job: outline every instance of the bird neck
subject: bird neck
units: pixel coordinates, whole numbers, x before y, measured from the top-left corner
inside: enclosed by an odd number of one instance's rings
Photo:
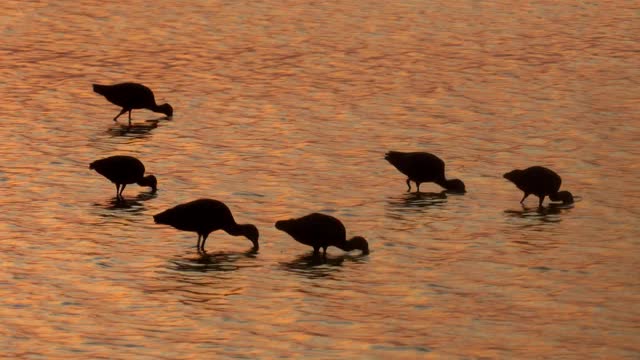
[[[345,241],[345,242],[338,244],[336,244],[336,247],[340,248],[340,249],[348,252],[356,249],[355,245],[353,243],[348,240]]]
[[[224,230],[229,234],[233,236],[240,236],[244,234],[243,225],[233,222],[232,224],[227,226]]]
[[[449,189],[451,185],[449,180],[448,180],[443,176],[442,178],[438,179],[435,181],[434,182],[442,187],[446,189]]]
[[[258,251],[259,247],[258,236],[257,230],[254,225],[248,224],[238,224],[234,222],[231,225],[224,228],[224,231],[233,236],[243,236],[250,240],[253,244],[253,249]]]
[[[238,224],[234,222],[234,223],[224,229],[227,233],[233,236],[243,236],[247,237],[250,232],[252,225],[248,224]]]

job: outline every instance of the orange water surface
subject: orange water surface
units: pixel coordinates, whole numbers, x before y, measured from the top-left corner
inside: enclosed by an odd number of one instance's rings
[[[3,0],[0,9],[0,358],[22,359],[640,359],[640,165],[640,5],[632,1],[343,1],[27,1]],[[196,235],[153,223],[152,214],[201,196],[225,201],[240,222],[256,224],[260,231],[261,251],[251,255],[249,241],[216,231],[208,240],[206,257],[196,253]],[[310,259],[311,250],[274,228],[275,221],[316,211],[340,217],[349,234],[367,237],[372,251],[367,257],[330,248],[326,262]],[[432,152],[447,162],[447,176],[463,179],[469,191],[464,195],[442,194],[436,184],[422,184],[423,194],[406,193],[405,177],[383,159],[387,150]],[[556,170],[578,201],[573,205],[537,210],[534,196],[520,206],[521,192],[501,176],[509,170],[540,164]],[[120,110],[90,89],[92,83],[109,84],[124,81],[138,81],[154,89],[158,102],[169,102],[176,112],[171,120],[146,110],[133,110],[133,126],[111,120]],[[115,200],[115,187],[87,166],[95,159],[117,154],[137,156],[160,181],[156,195],[134,184],[126,187],[124,204]]]

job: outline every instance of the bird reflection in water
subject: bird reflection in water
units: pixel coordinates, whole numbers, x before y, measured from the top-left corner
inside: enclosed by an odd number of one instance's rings
[[[546,207],[528,207],[522,204],[522,209],[520,210],[509,209],[504,211],[505,215],[512,218],[522,219],[530,221],[536,221],[533,223],[529,222],[528,225],[532,225],[538,223],[556,223],[561,221],[561,214],[568,211],[573,208],[573,204],[551,203]]]
[[[387,201],[390,208],[399,209],[410,209],[434,207],[444,205],[447,201],[447,190],[435,193],[433,192],[422,192],[404,193],[400,196],[390,197]]]
[[[255,259],[257,252],[252,250],[244,252],[237,252],[199,253],[199,256],[195,257],[191,256],[170,260],[170,269],[178,271],[191,272],[225,272],[234,271],[244,267],[253,267],[258,265],[241,265],[235,264],[240,260],[251,259]],[[189,251],[188,255],[193,255],[193,253]]]
[[[146,208],[143,203],[146,201],[157,197],[157,193],[149,192],[142,192],[135,197],[135,199],[119,199],[115,196],[106,202],[102,203],[94,203],[94,206],[104,208],[105,210],[116,211],[124,211],[130,213],[141,213],[146,210]]]
[[[335,257],[327,257],[315,255],[312,253],[299,256],[290,262],[281,262],[280,264],[284,270],[309,278],[322,278],[329,277],[336,272],[341,270],[342,265],[346,261],[357,263],[362,263],[368,260],[368,256],[361,254],[355,255],[345,254]]]
[[[162,120],[166,120],[166,118],[162,118],[147,120],[143,123],[135,123],[130,125],[117,123],[109,128],[107,131],[110,135],[114,137],[125,136],[138,138],[142,138],[146,137],[150,135],[150,131],[158,127],[159,122]]]

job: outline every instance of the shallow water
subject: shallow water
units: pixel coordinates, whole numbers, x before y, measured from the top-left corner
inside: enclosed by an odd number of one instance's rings
[[[363,8],[353,2],[245,1],[131,2],[127,5],[90,1],[26,2],[9,0],[0,3],[0,139],[0,206],[3,214],[0,223],[0,351],[4,358],[42,359],[133,358],[197,359],[206,358],[460,358],[572,358],[640,358],[639,204],[638,163],[640,133],[639,6],[632,2],[542,1],[530,4],[429,1],[373,1]],[[250,241],[215,232],[207,242],[208,257],[195,251],[196,235],[154,224],[150,215],[202,196],[226,202],[240,222],[254,223],[261,231],[259,254],[249,254]],[[330,213],[345,222],[348,235],[365,235],[373,252],[367,256],[330,249],[327,263],[317,264],[308,249],[273,227],[274,221],[315,211]],[[448,176],[465,180],[467,195],[443,195],[436,184],[422,184],[423,194],[406,193],[405,178],[383,159],[385,150],[430,151],[446,160]],[[536,164],[551,167],[563,177],[563,187],[579,197],[576,205],[537,210],[534,196],[520,207],[521,192],[500,176],[503,172]],[[136,81],[152,87],[159,102],[169,102],[176,110],[172,120],[145,110],[133,110],[133,127],[111,121],[119,109],[91,91],[91,84]],[[116,154],[137,155],[160,181],[156,195],[133,184],[125,189],[126,204],[115,203],[115,187],[87,167],[92,160]]]

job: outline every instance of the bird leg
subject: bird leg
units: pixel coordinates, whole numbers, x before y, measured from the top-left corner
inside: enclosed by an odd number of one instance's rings
[[[204,246],[205,248],[205,243],[207,239],[208,235],[209,234],[203,234],[202,239],[202,241],[200,245],[200,250],[204,253],[206,252]]]
[[[196,248],[197,248],[198,252],[200,252],[200,245],[201,239],[201,235],[202,234],[198,233],[198,236]]]
[[[131,127],[131,119],[132,121],[131,117],[131,114],[132,110],[130,109],[128,112],[129,127],[130,125]]]
[[[126,184],[122,184],[121,188],[120,189],[119,197],[122,199],[124,199],[122,194],[126,186]]]
[[[407,192],[410,192],[411,190],[410,180],[408,177],[406,181],[408,188]]]
[[[127,110],[123,108],[117,116],[116,117],[115,116],[113,120],[114,122],[117,121],[118,118],[127,111]]]
[[[115,184],[116,186],[116,196],[117,200],[120,200],[120,186],[119,184]]]
[[[530,194],[525,192],[524,196],[523,197],[520,202],[522,204],[529,195]]]
[[[544,195],[540,197],[539,200],[539,208],[540,208],[544,207],[542,205],[545,197]]]

